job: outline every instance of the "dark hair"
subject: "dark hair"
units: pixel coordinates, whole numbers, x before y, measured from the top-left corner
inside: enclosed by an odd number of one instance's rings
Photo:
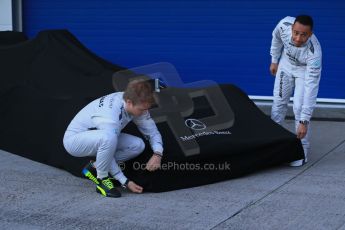
[[[313,30],[313,20],[311,16],[307,15],[300,15],[296,17],[294,24],[297,22],[306,26],[310,26],[311,30]]]
[[[150,83],[146,80],[141,79],[137,79],[129,82],[125,91],[123,97],[126,101],[128,99],[132,101],[133,105],[140,104],[146,104],[153,105],[155,102],[155,95]]]

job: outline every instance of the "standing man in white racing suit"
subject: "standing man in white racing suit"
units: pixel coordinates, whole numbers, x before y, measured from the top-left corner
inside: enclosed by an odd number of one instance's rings
[[[291,166],[300,166],[306,163],[310,147],[309,137],[310,133],[310,121],[316,102],[321,74],[322,62],[322,56],[321,47],[316,37],[313,33],[313,21],[311,17],[307,15],[302,15],[295,17],[286,17],[280,21],[273,31],[270,52],[272,58],[270,68],[271,75],[276,76],[274,86],[274,99],[271,114],[271,118],[279,124],[282,124],[286,115],[288,103],[294,88],[293,109],[295,117],[295,125],[297,137],[301,140],[304,151],[305,159],[298,160],[290,163]]]
[[[154,122],[150,116],[148,110],[154,103],[154,92],[149,82],[142,80],[134,80],[129,83],[125,92],[118,92],[107,95],[93,101],[83,108],[73,119],[66,130],[63,141],[65,149],[74,157],[96,156],[96,161],[88,164],[83,170],[83,175],[96,183],[96,191],[104,196],[113,197],[120,197],[121,193],[114,186],[112,179],[114,178],[120,182],[122,186],[130,190],[135,193],[141,193],[143,188],[127,178],[120,169],[118,163],[131,159],[139,155],[145,149],[145,144],[141,138],[120,132],[132,120],[143,134],[149,141],[153,152],[152,156],[146,165],[146,170],[153,171],[160,167],[163,151],[162,138]]]

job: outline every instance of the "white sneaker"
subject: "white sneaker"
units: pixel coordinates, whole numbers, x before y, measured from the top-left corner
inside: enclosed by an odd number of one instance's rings
[[[289,166],[293,167],[297,167],[302,166],[307,163],[307,160],[305,159],[299,159],[301,160],[297,160],[289,163]]]

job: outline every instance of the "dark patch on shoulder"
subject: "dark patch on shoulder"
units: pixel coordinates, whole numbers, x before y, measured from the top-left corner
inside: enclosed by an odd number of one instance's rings
[[[312,42],[310,42],[310,48],[309,46],[310,51],[314,54],[314,46]]]
[[[119,115],[119,121],[121,121],[123,116],[122,113],[124,108],[122,104]]]

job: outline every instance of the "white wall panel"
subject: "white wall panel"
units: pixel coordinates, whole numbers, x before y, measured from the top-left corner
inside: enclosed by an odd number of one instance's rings
[[[0,31],[8,30],[12,30],[12,1],[10,0],[0,0]]]

